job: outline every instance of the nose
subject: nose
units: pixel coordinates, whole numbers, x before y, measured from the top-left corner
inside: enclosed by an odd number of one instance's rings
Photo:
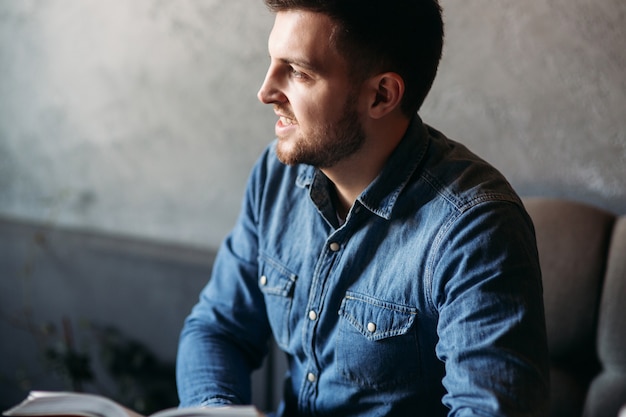
[[[287,100],[285,95],[282,91],[276,75],[274,70],[271,65],[267,73],[265,78],[257,94],[257,98],[264,104],[268,104],[281,103]]]

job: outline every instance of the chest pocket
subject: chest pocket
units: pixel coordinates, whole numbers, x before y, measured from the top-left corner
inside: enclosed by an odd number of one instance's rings
[[[406,385],[416,381],[419,374],[419,358],[418,341],[414,324],[418,314],[415,308],[387,302],[368,296],[351,292],[347,292],[339,311],[340,319],[336,350],[338,371],[347,379],[362,386],[374,388],[387,388],[400,385]]]
[[[260,270],[259,283],[259,287],[264,295],[268,317],[276,342],[281,348],[286,349],[289,343],[290,333],[289,323],[293,300],[293,292],[297,279],[297,275],[291,273],[288,269],[272,259],[262,256],[259,259]]]

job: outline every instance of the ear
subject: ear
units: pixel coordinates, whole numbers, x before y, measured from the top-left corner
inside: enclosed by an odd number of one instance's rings
[[[400,106],[404,94],[405,88],[404,80],[399,74],[392,72],[387,72],[375,76],[368,80],[369,100],[369,106],[368,111],[371,118],[379,119],[390,113]]]

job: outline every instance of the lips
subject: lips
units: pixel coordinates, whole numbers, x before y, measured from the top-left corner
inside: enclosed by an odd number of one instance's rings
[[[297,125],[298,123],[295,117],[292,112],[285,108],[281,106],[275,105],[274,110],[275,114],[279,117],[279,122],[281,125],[286,127],[289,126]]]

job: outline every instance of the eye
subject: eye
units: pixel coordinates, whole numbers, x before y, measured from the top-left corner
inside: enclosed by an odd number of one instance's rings
[[[306,74],[302,73],[304,72],[299,71],[293,67],[291,65],[289,68],[290,74],[292,77],[302,79],[306,78]]]

